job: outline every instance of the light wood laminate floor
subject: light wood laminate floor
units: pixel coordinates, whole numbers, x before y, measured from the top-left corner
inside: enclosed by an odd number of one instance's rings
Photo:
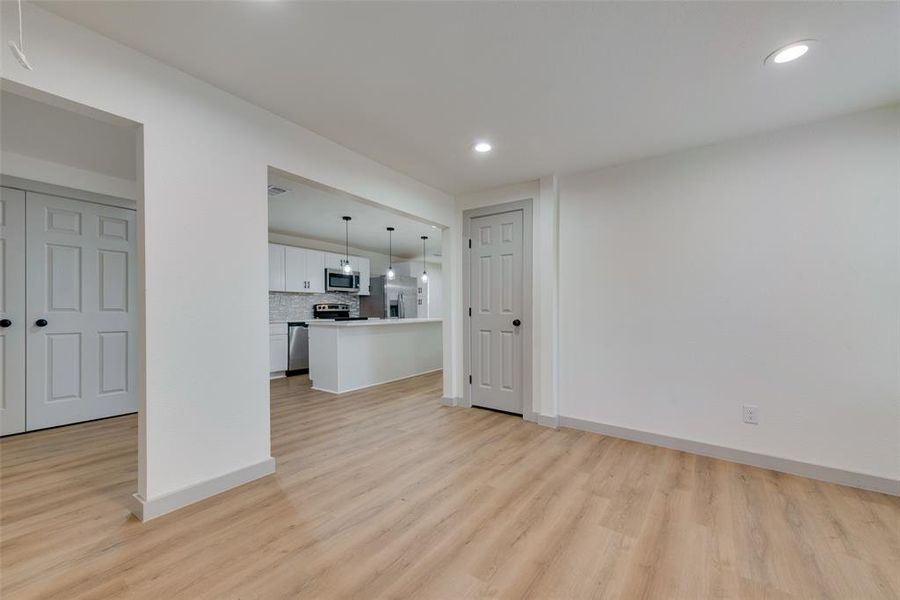
[[[574,430],[551,430],[499,413],[439,406],[440,374],[433,374],[337,397],[311,391],[305,377],[272,382],[272,428],[277,474],[142,525],[125,508],[136,485],[136,417],[130,416],[8,438],[1,441],[2,478],[0,583],[4,600],[19,598],[383,598],[451,599],[474,598],[900,598],[900,499]]]

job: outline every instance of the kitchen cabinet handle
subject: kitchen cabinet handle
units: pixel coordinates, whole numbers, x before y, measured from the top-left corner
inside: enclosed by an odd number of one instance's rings
[[[35,321],[35,325],[39,327],[44,327],[48,325],[48,321],[45,319],[39,319]]]
[[[516,319],[512,321],[513,326],[518,327],[521,325],[521,321],[518,319]]]
[[[4,328],[8,328],[12,325],[12,321],[8,319],[4,319],[0,320],[0,327]]]

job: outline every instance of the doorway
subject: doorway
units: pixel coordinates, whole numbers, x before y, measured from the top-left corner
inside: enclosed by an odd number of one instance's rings
[[[4,217],[2,224],[2,288],[6,300],[0,310],[4,379],[2,387],[2,435],[137,412],[136,372],[137,341],[135,245],[135,210],[2,186],[0,190],[0,208]]]
[[[0,189],[0,435],[8,435],[138,412],[139,312],[140,299],[137,242],[141,135],[139,125],[86,107],[5,83],[0,87],[3,167]]]
[[[465,386],[466,404],[530,417],[533,397],[531,393],[532,302],[532,213],[530,200],[464,211],[463,297],[466,303],[466,322],[464,330],[464,363],[467,367]]]

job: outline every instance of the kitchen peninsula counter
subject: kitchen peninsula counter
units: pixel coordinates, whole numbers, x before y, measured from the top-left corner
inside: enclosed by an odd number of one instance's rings
[[[442,369],[442,319],[428,318],[382,319],[335,321],[309,321],[310,377],[313,389],[334,393],[343,393]]]

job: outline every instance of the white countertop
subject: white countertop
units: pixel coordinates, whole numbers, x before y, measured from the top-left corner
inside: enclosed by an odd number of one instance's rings
[[[273,325],[279,324],[296,323],[294,322],[310,323],[314,321],[322,322],[323,321],[334,321],[334,319],[293,319],[289,320],[269,321]]]
[[[320,327],[356,327],[408,325],[425,323],[442,322],[442,318],[406,318],[404,319],[375,319],[361,320],[339,321],[312,320],[307,323],[311,326]]]

